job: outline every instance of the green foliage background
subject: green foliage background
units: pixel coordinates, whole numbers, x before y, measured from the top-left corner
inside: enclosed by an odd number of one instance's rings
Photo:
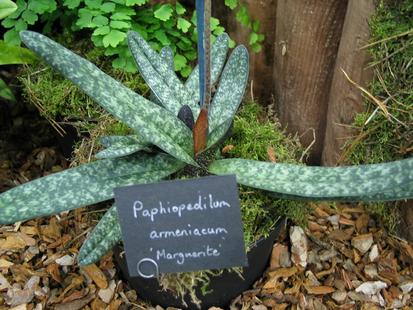
[[[65,29],[66,35],[72,36],[76,33],[86,32],[90,36],[95,46],[104,49],[104,56],[113,56],[112,66],[116,69],[121,69],[128,72],[136,72],[136,67],[126,43],[126,33],[130,30],[138,31],[158,52],[163,46],[169,46],[173,49],[175,70],[179,72],[183,77],[187,77],[191,71],[191,66],[197,57],[196,46],[197,35],[195,13],[177,1],[168,1],[127,0],[16,0],[18,9],[0,23],[8,30],[4,33],[4,42],[15,45],[20,45],[19,31],[40,27],[43,33],[56,35],[56,29]],[[250,30],[250,44],[253,50],[258,52],[264,39],[264,35],[259,33],[260,21],[252,21],[246,7],[237,0],[225,0],[225,4],[233,10],[237,10],[236,16],[238,21]],[[212,17],[211,22],[212,40],[225,31],[218,19]],[[235,42],[231,42],[231,46],[235,46]]]

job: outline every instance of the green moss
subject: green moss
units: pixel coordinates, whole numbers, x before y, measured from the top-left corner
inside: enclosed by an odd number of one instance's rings
[[[22,84],[22,93],[29,103],[36,105],[44,117],[50,120],[55,120],[62,123],[69,123],[76,127],[79,132],[90,133],[102,120],[102,118],[113,118],[76,86],[71,82],[52,69],[46,64],[42,62],[38,62],[37,64],[24,67],[18,76]],[[123,84],[141,94],[148,94],[148,88],[141,77],[137,74],[126,73],[112,68],[109,57],[103,55],[103,50],[93,47],[90,41],[86,40],[80,40],[76,42],[69,40],[68,37],[63,36],[57,40],[95,64],[109,75],[122,82]],[[112,121],[106,123],[112,125],[108,128],[102,128],[102,135],[115,133],[118,134],[125,134],[129,132],[128,128],[118,122]]]
[[[374,163],[393,160],[410,156],[413,152],[413,67],[411,61],[413,57],[413,0],[400,1],[390,0],[380,0],[375,16],[370,20],[371,42],[386,40],[381,43],[373,45],[369,50],[372,56],[371,64],[375,71],[375,77],[369,88],[372,95],[385,103],[392,117],[388,118],[380,111],[374,112],[377,106],[369,101],[366,101],[366,111],[356,116],[354,124],[360,131],[359,137],[355,140],[348,142],[347,149],[349,154],[347,161],[353,164]],[[397,36],[398,35],[410,30],[410,35]]]
[[[393,233],[397,231],[400,220],[400,215],[397,207],[397,203],[372,203],[365,206],[367,211],[371,214],[373,214],[390,233]]]
[[[225,144],[230,146],[227,155],[231,157],[269,161],[268,152],[274,152],[276,162],[297,163],[303,151],[299,143],[297,138],[286,135],[278,122],[270,120],[261,106],[256,103],[246,103],[235,117],[232,136]]]
[[[376,163],[390,161],[412,156],[413,152],[413,56],[413,0],[381,0],[378,4],[377,11],[374,17],[370,20],[371,42],[382,42],[373,45],[369,48],[372,58],[371,65],[374,69],[375,75],[374,79],[368,88],[372,95],[384,102],[391,116],[388,118],[379,110],[375,112],[378,106],[366,100],[366,111],[357,115],[354,122],[354,126],[359,129],[359,135],[353,140],[348,141],[345,151],[347,155],[346,161],[351,164]],[[376,215],[390,232],[396,232],[400,216],[398,212],[397,204],[393,203],[369,204],[367,207],[370,212]],[[410,34],[400,35],[409,31]]]

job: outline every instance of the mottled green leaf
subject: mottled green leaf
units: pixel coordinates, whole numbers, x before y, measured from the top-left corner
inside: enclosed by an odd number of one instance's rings
[[[170,46],[166,46],[162,48],[160,52],[160,56],[165,62],[169,64],[171,70],[174,70],[174,57],[172,49],[171,50]],[[152,90],[151,89],[150,97],[149,97],[151,101],[161,106],[162,106],[162,104],[159,100],[157,96],[154,94]]]
[[[141,153],[136,155],[121,158],[101,160],[70,169],[28,182],[0,194],[0,224],[8,224],[33,218],[57,213],[107,200],[113,197],[113,188],[159,179],[166,176],[182,167],[183,163],[166,154],[150,155]]]
[[[163,47],[160,53],[160,57],[169,65],[171,70],[173,70],[174,66],[174,57],[172,49],[171,50],[170,46],[167,46]]]
[[[223,138],[230,128],[231,125],[233,121],[232,117],[225,122],[224,122],[213,130],[213,131],[209,133],[208,138],[207,145],[207,149],[211,148],[213,146],[219,142],[220,142],[222,138]]]
[[[413,158],[381,164],[342,167],[313,167],[288,164],[278,164],[241,159],[228,159],[215,161],[209,166],[209,171],[215,174],[236,174],[238,183],[276,193],[285,198],[323,200],[360,201],[396,200],[413,198]]]
[[[122,239],[119,221],[117,211],[115,207],[112,207],[103,217],[84,243],[79,253],[78,260],[80,265],[87,265],[97,261],[118,242]],[[139,180],[139,184],[157,181],[173,173],[182,167],[173,162],[172,162],[170,166],[162,165],[165,170],[161,175],[156,169],[153,173],[148,172],[145,177]]]
[[[130,135],[124,136],[114,135],[112,136],[104,136],[99,139],[100,143],[106,148],[112,147],[112,146],[121,144],[126,146],[127,145],[146,143],[143,139],[136,135]]]
[[[135,32],[128,32],[128,38],[129,46],[139,69],[139,70],[146,82],[163,106],[176,115],[181,107],[183,105],[190,101],[190,95],[186,90],[182,83],[171,68],[169,63],[163,60],[150,46],[143,38],[141,35]],[[190,107],[195,109],[199,108],[195,105]]]
[[[218,37],[212,47],[211,55],[211,80],[212,84],[216,83],[220,75],[225,62],[228,50],[228,43],[229,39],[228,35],[225,33]],[[199,69],[198,64],[194,69],[185,83],[185,87],[191,95],[191,106],[198,105],[200,99],[199,90]],[[194,114],[195,119],[198,115],[198,113]]]
[[[131,145],[117,144],[103,150],[99,152],[95,155],[96,158],[101,159],[106,159],[122,157],[138,152],[145,149],[150,145],[146,144],[133,144]]]
[[[187,163],[196,165],[191,155],[193,151],[192,140],[192,132],[174,115],[132,91],[100,70],[96,66],[53,41],[40,34],[28,31],[21,32],[22,39],[26,45],[38,54],[48,63],[77,85],[105,109],[137,132],[145,140],[155,145],[175,157]]]
[[[232,53],[223,71],[217,91],[214,96],[211,105],[209,113],[209,124],[210,132],[214,131],[217,127],[233,118],[243,98],[248,79],[249,67],[249,58],[247,49],[243,46],[238,46]]]
[[[122,236],[116,207],[114,206],[108,210],[85,241],[80,250],[79,254],[77,258],[79,265],[83,266],[91,264],[96,262],[109,251],[118,243],[122,240]]]

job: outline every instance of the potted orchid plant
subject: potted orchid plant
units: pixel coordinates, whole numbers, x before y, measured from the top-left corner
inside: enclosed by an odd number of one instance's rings
[[[156,182],[182,171],[190,171],[190,176],[235,174],[239,184],[258,189],[285,199],[353,201],[378,201],[397,200],[413,198],[413,158],[382,164],[332,168],[264,162],[239,158],[217,159],[214,155],[214,150],[227,135],[244,94],[248,79],[248,52],[244,46],[234,48],[227,62],[228,38],[226,34],[219,36],[211,50],[212,56],[204,59],[212,59],[211,64],[202,62],[192,73],[186,83],[182,83],[171,67],[173,56],[171,50],[166,48],[158,55],[136,31],[128,33],[128,43],[140,71],[153,93],[152,101],[134,92],[104,73],[91,63],[43,35],[24,30],[20,35],[25,45],[79,87],[111,114],[127,125],[135,132],[131,135],[102,137],[101,142],[105,149],[95,156],[98,160],[26,183],[0,194],[0,224],[8,224],[57,213],[112,199],[114,188],[129,185]],[[107,212],[83,245],[78,256],[79,265],[93,264],[122,240],[116,207],[112,206]],[[210,86],[219,81],[215,95],[210,94]]]

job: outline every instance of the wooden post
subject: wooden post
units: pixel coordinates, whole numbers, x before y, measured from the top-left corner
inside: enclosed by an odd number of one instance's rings
[[[363,110],[363,98],[360,90],[349,83],[342,71],[343,69],[353,81],[362,86],[366,86],[373,76],[373,70],[366,68],[368,62],[370,57],[366,50],[360,50],[360,48],[367,43],[369,36],[369,28],[368,21],[375,11],[374,0],[349,0],[346,16],[343,28],[343,32],[336,61],[328,105],[326,129],[322,159],[322,164],[330,166],[338,164],[341,153],[341,149],[344,143],[354,132],[349,125],[353,124],[354,116]]]
[[[250,75],[249,80],[251,81],[253,88],[249,88],[246,95],[249,97],[253,96],[261,105],[266,105],[271,103],[274,92],[272,78],[273,73],[274,49],[276,0],[266,0],[262,1],[252,0],[245,0],[241,2],[246,5],[253,21],[258,20],[261,25],[260,33],[265,34],[265,39],[262,51],[258,53],[254,53],[249,47],[249,36],[250,32],[238,22],[236,20],[235,13],[225,6],[223,1],[213,1],[213,15],[219,19],[228,32],[231,38],[239,44],[243,44],[250,50]]]
[[[310,152],[309,164],[320,164],[323,146],[327,108],[329,93],[337,51],[339,44],[347,6],[347,0],[304,0],[300,1],[278,0],[276,20],[275,51],[275,65],[273,78],[275,85],[275,97],[279,112],[280,120],[289,132],[301,134],[301,141],[305,147],[312,145]]]

